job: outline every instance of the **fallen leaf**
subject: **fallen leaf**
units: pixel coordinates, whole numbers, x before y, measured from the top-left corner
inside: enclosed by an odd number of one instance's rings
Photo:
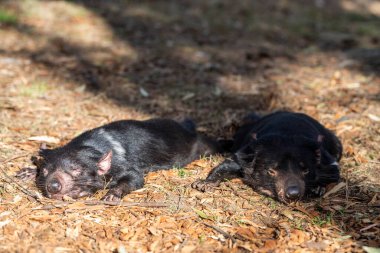
[[[325,249],[328,245],[326,243],[322,242],[319,242],[309,241],[304,244],[310,249],[314,249],[320,251]]]
[[[140,87],[139,90],[140,94],[144,97],[149,97],[149,94],[144,88]]]
[[[265,251],[273,249],[276,247],[276,240],[267,240],[266,242],[265,240],[264,247]]]
[[[237,233],[235,234],[237,234],[244,238],[248,240],[252,240],[255,236],[253,232],[248,228],[240,227],[237,231]]]
[[[181,253],[189,253],[193,252],[196,248],[196,246],[192,245],[186,245],[181,249]]]
[[[57,144],[60,143],[60,139],[56,138],[57,137],[47,136],[32,136],[34,137],[29,137],[28,140],[33,141],[49,143]]]
[[[292,211],[285,209],[287,210],[283,210],[282,213],[284,216],[291,220],[295,219],[294,218],[291,212]]]
[[[380,122],[380,117],[377,116],[373,114],[368,114],[368,117],[372,120],[378,122]]]
[[[188,93],[182,97],[182,100],[185,101],[190,99],[194,97],[195,95],[195,93]]]
[[[193,210],[197,213],[200,218],[205,219],[210,219],[212,220],[207,214],[200,210],[193,208]]]
[[[117,252],[120,253],[127,253],[127,251],[123,245],[119,245],[118,249],[117,247]]]
[[[368,253],[380,253],[380,248],[371,247],[365,246],[363,246],[364,251],[366,251]]]
[[[66,228],[65,235],[67,237],[72,239],[76,239],[79,235],[79,230],[80,226],[76,226],[75,228],[69,228],[71,227]]]
[[[6,221],[1,221],[0,224],[0,228],[1,228],[11,222],[11,220],[4,220]]]
[[[21,201],[22,199],[23,198],[19,195],[16,195],[13,199],[13,203],[17,203]]]
[[[10,215],[12,213],[9,211],[5,211],[0,213],[0,217],[2,217]]]

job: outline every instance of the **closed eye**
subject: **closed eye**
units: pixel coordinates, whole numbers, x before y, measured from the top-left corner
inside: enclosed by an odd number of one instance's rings
[[[82,170],[81,168],[75,168],[70,170],[70,174],[73,176],[79,176],[81,174]]]
[[[273,177],[275,177],[277,175],[277,171],[271,168],[269,169],[268,170],[268,174]]]

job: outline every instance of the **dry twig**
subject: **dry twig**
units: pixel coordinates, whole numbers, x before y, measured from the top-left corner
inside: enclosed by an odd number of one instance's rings
[[[231,239],[232,242],[235,243],[236,243],[236,239],[228,233],[216,226],[209,224],[203,222],[202,224],[204,224],[204,225],[213,229],[224,236],[225,237]]]
[[[169,206],[168,204],[160,202],[128,202],[108,201],[89,200],[87,201],[59,201],[37,208],[32,210],[48,210],[52,209],[65,207],[69,205],[74,203],[83,204],[89,206],[108,206],[129,207],[165,207]]]
[[[6,178],[7,179],[3,179],[9,184],[12,184],[17,186],[23,193],[37,201],[37,202],[42,203],[39,196],[36,194],[31,192],[23,186],[16,181],[15,179],[8,175],[6,171],[1,167],[0,168],[0,169],[3,174]],[[31,155],[29,153],[27,154],[19,155],[5,160],[0,163],[3,165],[13,160]]]

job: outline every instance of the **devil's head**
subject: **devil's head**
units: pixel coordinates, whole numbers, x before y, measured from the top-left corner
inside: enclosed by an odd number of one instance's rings
[[[61,199],[65,195],[73,198],[77,198],[89,195],[94,193],[98,190],[103,188],[106,180],[106,174],[109,170],[111,166],[112,154],[112,150],[105,154],[101,154],[94,149],[85,147],[75,151],[62,147],[63,148],[51,149],[41,149],[39,162],[36,164],[38,169],[37,180],[37,185],[44,195],[50,198],[57,199]]]
[[[323,136],[319,136],[316,140],[306,138],[301,136],[287,137],[276,135],[266,136],[258,139],[254,133],[251,142],[236,154],[239,162],[242,165],[244,173],[244,181],[260,192],[277,199],[282,202],[288,203],[302,199],[311,188],[317,186],[321,176],[321,166],[327,171],[331,171],[328,165],[322,165],[322,161],[327,160],[326,155],[321,146]],[[325,176],[326,178],[331,176]]]

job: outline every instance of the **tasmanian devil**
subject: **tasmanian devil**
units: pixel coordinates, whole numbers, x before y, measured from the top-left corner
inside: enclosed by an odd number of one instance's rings
[[[282,112],[277,112],[261,118],[253,114],[247,117],[244,124],[235,133],[231,150],[233,154],[232,158],[225,161],[211,171],[206,180],[198,180],[192,184],[193,188],[204,191],[213,186],[218,186],[223,179],[242,178],[245,183],[259,192],[272,197],[282,202],[289,203],[307,197],[319,196],[323,194],[326,186],[331,183],[339,181],[340,177],[338,162],[342,154],[342,145],[338,138],[331,132],[314,119],[302,113]]]
[[[218,144],[207,137],[197,134],[194,123],[190,120],[185,120],[180,123],[167,119],[152,119],[144,121],[126,120],[114,122],[85,132],[63,146],[55,149],[42,149],[39,154],[41,158],[37,164],[36,177],[37,185],[48,198],[60,199],[65,195],[76,198],[91,194],[100,189],[109,188],[109,192],[102,199],[109,201],[117,201],[130,192],[143,187],[145,173],[157,170],[183,166],[203,155],[213,154],[219,151]],[[30,170],[26,171],[19,171],[19,177],[30,176]]]

